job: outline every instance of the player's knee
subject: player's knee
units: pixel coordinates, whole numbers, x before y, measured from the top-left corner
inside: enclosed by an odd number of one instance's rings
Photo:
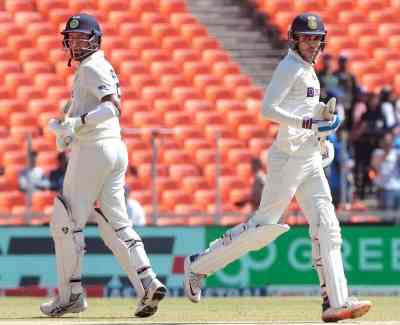
[[[341,231],[339,222],[336,216],[334,208],[331,203],[326,201],[322,201],[318,207],[319,219],[317,232],[317,235],[320,241],[328,244],[328,245],[336,247],[341,245],[342,241]]]
[[[50,222],[50,232],[54,238],[59,237],[72,236],[74,229],[75,231],[75,226],[72,221],[70,208],[68,204],[62,196],[57,196],[54,201],[53,215]]]

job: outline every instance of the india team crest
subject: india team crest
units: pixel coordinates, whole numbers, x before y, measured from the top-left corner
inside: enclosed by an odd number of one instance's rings
[[[307,24],[309,28],[313,30],[317,29],[317,18],[314,16],[308,16],[307,19]]]
[[[74,29],[78,27],[79,25],[79,20],[74,18],[70,21],[69,26],[70,28]]]

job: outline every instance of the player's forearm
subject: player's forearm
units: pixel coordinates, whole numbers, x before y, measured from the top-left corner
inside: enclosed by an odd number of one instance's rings
[[[268,105],[267,103],[263,103],[262,109],[262,113],[265,118],[272,120],[276,122],[297,128],[302,128],[303,118],[290,113],[284,110],[278,106],[276,105]]]
[[[110,101],[105,101],[100,104],[93,110],[88,113],[81,116],[82,124],[85,125],[96,125],[108,120],[114,117],[118,117],[119,115],[119,111],[117,107]]]

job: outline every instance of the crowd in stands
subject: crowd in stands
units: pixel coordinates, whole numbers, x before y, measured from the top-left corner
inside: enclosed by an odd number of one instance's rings
[[[321,84],[321,97],[324,102],[328,101],[330,97],[336,97],[338,101],[338,113],[344,117],[344,122],[339,132],[330,139],[334,144],[336,156],[334,161],[327,170],[332,190],[333,200],[336,207],[342,202],[348,202],[371,199],[376,202],[374,208],[386,210],[396,210],[400,208],[400,99],[398,99],[390,86],[384,85],[376,92],[363,89],[354,76],[348,69],[348,61],[346,56],[340,55],[335,63],[332,56],[324,53],[317,74]]]

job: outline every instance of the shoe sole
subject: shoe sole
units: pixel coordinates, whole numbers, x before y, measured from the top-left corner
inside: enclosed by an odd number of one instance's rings
[[[364,304],[358,308],[351,310],[345,310],[340,313],[337,314],[336,317],[330,317],[322,318],[323,321],[329,323],[336,322],[347,319],[353,319],[361,317],[367,313],[370,309],[373,306],[370,304]]]
[[[41,312],[47,316],[52,317],[61,317],[66,314],[71,313],[75,313],[73,314],[84,312],[88,307],[87,303],[86,305],[83,306],[78,308],[72,308],[68,310],[63,311],[59,313],[53,314],[49,314],[43,311],[44,310],[40,307]]]
[[[190,290],[191,292],[191,288],[189,283],[186,283],[187,275],[188,271],[188,260],[185,259],[184,266],[184,277],[183,286],[185,294],[185,295],[190,301],[194,303],[198,303],[200,300],[201,299],[196,299],[191,296],[188,292]]]
[[[135,316],[140,318],[144,318],[149,317],[153,315],[157,312],[160,301],[164,299],[166,295],[167,291],[165,287],[161,287],[157,289],[153,295],[153,297],[151,303],[152,304],[154,303],[154,305],[149,305],[145,306],[143,309],[138,312],[135,313]]]

